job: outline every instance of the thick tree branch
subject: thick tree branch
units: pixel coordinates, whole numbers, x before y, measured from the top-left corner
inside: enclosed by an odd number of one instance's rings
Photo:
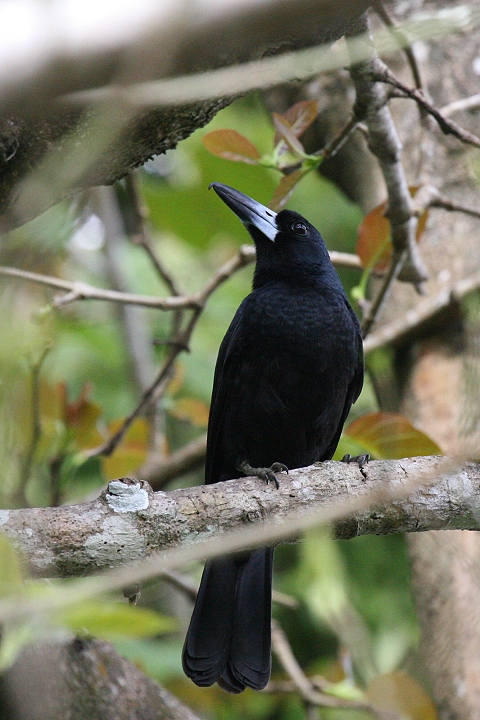
[[[133,664],[121,657],[110,643],[94,639],[78,639],[72,641],[29,645],[20,655],[16,662],[2,677],[0,688],[0,700],[3,717],[12,720],[67,720],[90,720],[94,719],[111,720],[199,720],[198,716],[162,687],[146,676]]]
[[[446,458],[429,457],[390,461],[375,461],[368,465],[365,479],[355,466],[330,462],[292,471],[289,476],[281,474],[279,490],[266,486],[257,479],[250,478],[162,493],[153,493],[149,487],[134,481],[115,481],[109,484],[109,490],[93,502],[72,506],[0,511],[0,527],[22,551],[34,576],[75,576],[145,559],[160,550],[191,543],[194,538],[208,539],[231,530],[251,527],[254,521],[271,519],[279,524],[293,513],[318,512],[320,517],[333,503],[345,508],[343,515],[351,508],[355,508],[350,517],[336,523],[337,537],[350,538],[359,535],[437,529],[480,529],[480,465],[468,462],[459,468]],[[417,487],[419,483],[431,482],[436,478],[442,478],[426,490]],[[283,535],[294,532],[296,526],[286,524]],[[380,510],[377,506],[392,500],[389,505]],[[339,518],[343,514],[337,510],[332,517]],[[376,505],[374,512],[365,509]]]
[[[397,277],[418,284],[427,278],[428,273],[418,252],[415,237],[417,223],[405,174],[401,161],[402,147],[387,102],[388,98],[384,87],[374,80],[379,66],[383,66],[378,56],[368,32],[369,26],[366,18],[361,18],[356,24],[353,32],[358,36],[357,41],[364,44],[366,59],[356,63],[352,60],[351,74],[356,90],[355,114],[358,119],[365,121],[369,130],[369,146],[372,152],[378,159],[388,191],[388,208],[387,215],[391,225],[393,252],[391,268],[370,309],[363,322],[364,337],[368,334]]]

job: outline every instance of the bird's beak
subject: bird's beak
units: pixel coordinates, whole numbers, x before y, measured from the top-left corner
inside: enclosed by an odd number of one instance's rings
[[[276,213],[272,210],[238,191],[226,185],[214,182],[208,187],[213,189],[226,204],[239,218],[246,227],[253,226],[274,243],[278,232],[278,228],[276,222]]]

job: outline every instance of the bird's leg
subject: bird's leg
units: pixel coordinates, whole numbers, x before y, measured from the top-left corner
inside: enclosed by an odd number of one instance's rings
[[[354,456],[349,455],[351,454],[345,454],[340,462],[350,463],[354,462],[357,463],[361,473],[366,478],[365,466],[370,460],[370,453],[365,453],[360,455]]]
[[[285,464],[277,462],[273,463],[270,467],[264,467],[256,468],[251,466],[247,461],[244,461],[238,466],[238,470],[248,476],[255,476],[265,481],[266,483],[273,482],[278,490],[279,487],[279,483],[275,473],[280,472],[289,472],[288,468]]]

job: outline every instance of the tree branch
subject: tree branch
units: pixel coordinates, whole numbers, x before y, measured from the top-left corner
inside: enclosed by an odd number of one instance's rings
[[[65,642],[32,644],[23,650],[13,667],[2,674],[1,686],[2,716],[19,720],[51,720],[56,717],[60,720],[90,720],[95,717],[104,720],[199,720],[198,716],[161,686],[143,674],[136,666],[119,655],[112,644],[96,639],[76,639]]]
[[[241,245],[238,254],[227,261],[218,269],[207,283],[203,290],[192,295],[174,295],[164,298],[120,292],[101,288],[97,288],[83,282],[75,281],[69,281],[13,267],[0,266],[0,275],[16,278],[65,291],[64,295],[55,298],[53,305],[59,307],[78,300],[99,300],[134,305],[162,310],[196,309],[203,306],[213,292],[225,281],[239,269],[255,261],[255,247],[248,245]],[[343,252],[331,251],[330,256],[334,264],[341,267],[356,268],[361,269],[361,261],[357,255]]]
[[[247,478],[168,492],[153,493],[149,487],[133,480],[110,482],[108,491],[93,502],[71,506],[0,511],[0,527],[21,550],[34,576],[75,576],[145,559],[159,551],[185,544],[190,545],[193,538],[210,539],[241,527],[245,538],[254,521],[274,520],[277,527],[294,513],[316,513],[308,522],[321,522],[322,516],[333,505],[344,509],[324,517],[339,518],[350,512],[351,516],[336,523],[336,537],[349,538],[364,534],[380,534],[394,532],[414,532],[433,529],[480,529],[479,464],[467,463],[460,468],[447,458],[429,457],[390,461],[374,461],[367,466],[366,480],[355,466],[333,461],[293,471],[288,476],[281,474],[279,490],[264,485],[257,479]],[[283,534],[289,536],[303,525],[300,519],[297,524],[286,523]],[[440,478],[431,489],[418,489],[420,483],[432,482],[433,478]],[[228,547],[223,538],[218,551]],[[378,504],[391,503],[379,511]],[[281,529],[272,534],[282,537]],[[376,511],[366,511],[374,505]]]
[[[378,159],[388,191],[388,208],[387,215],[390,222],[393,250],[391,267],[372,305],[363,322],[362,329],[364,336],[368,334],[376,319],[397,277],[418,284],[427,278],[428,274],[417,249],[415,235],[418,222],[413,210],[411,197],[401,161],[402,147],[389,109],[386,104],[388,98],[384,87],[374,80],[378,67],[383,65],[379,59],[368,31],[369,26],[366,18],[361,18],[356,24],[353,32],[357,41],[365,46],[365,59],[357,63],[352,55],[351,75],[355,86],[356,94],[354,113],[358,120],[365,121],[369,130],[369,146],[372,152]]]

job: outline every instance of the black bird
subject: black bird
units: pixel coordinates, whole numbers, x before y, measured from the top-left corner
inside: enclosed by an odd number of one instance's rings
[[[255,244],[257,253],[252,292],[243,300],[221,344],[216,365],[208,430],[206,469],[206,483],[213,483],[251,474],[276,480],[274,473],[281,469],[302,467],[332,458],[350,408],[360,393],[363,382],[363,352],[359,322],[349,303],[320,233],[298,213],[288,210],[276,213],[234,189],[218,182],[210,185],[245,225]],[[238,693],[249,687],[260,691],[268,683],[271,667],[271,600],[273,548],[263,548],[207,562],[183,650],[184,673],[200,686],[209,686],[216,682],[228,692]]]

